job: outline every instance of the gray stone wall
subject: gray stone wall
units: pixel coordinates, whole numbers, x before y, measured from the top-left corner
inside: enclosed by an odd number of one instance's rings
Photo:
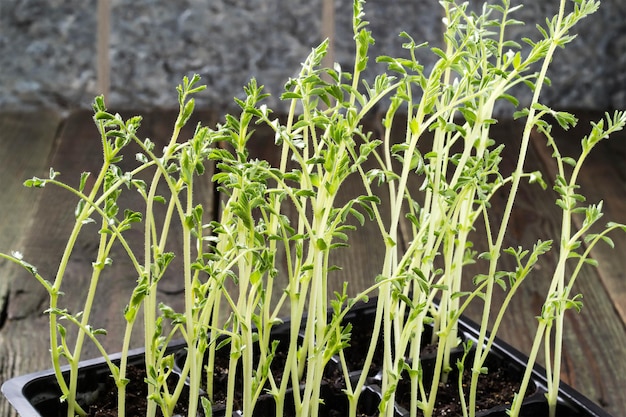
[[[279,106],[277,97],[288,78],[295,75],[309,51],[322,40],[321,18],[322,0],[111,0],[110,54],[111,88],[107,101],[112,108],[176,107],[175,87],[185,74],[200,73],[210,89],[201,98],[201,105],[233,109],[233,96],[242,96],[242,86],[253,76],[275,96],[269,104]],[[88,107],[96,93],[96,52],[97,0],[0,0],[0,109],[43,107],[65,109]],[[546,90],[545,99],[550,105],[569,108],[606,109],[626,107],[626,3],[622,0],[604,0],[600,11],[579,25],[579,38],[564,51],[559,52],[551,74],[553,88]],[[438,44],[441,30],[441,9],[437,2],[420,0],[370,0],[365,7],[376,42],[373,54],[402,54],[402,40],[396,35],[402,30],[409,32],[416,40]],[[335,59],[348,68],[353,58],[351,23],[351,0],[335,0],[336,18]],[[556,0],[527,0],[517,17],[531,23],[517,30],[525,36],[534,36],[534,23],[555,10]],[[427,53],[424,63],[428,67],[430,57]]]

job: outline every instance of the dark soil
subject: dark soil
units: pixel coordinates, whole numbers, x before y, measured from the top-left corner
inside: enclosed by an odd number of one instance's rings
[[[144,368],[133,366],[127,367],[127,377],[130,381],[126,387],[126,415],[130,417],[146,416],[147,406],[147,386],[145,382],[146,373]],[[112,378],[108,378],[103,394],[99,396],[96,402],[90,405],[88,412],[90,417],[117,417],[117,388]],[[188,391],[183,390],[179,403],[175,408],[175,414],[187,415],[187,405],[189,400]],[[172,380],[169,383],[172,390],[177,381]],[[157,416],[162,416],[161,411],[157,409]]]
[[[213,373],[213,398],[212,403],[216,406],[225,406],[227,395],[227,387],[229,371],[230,353],[228,345],[224,347],[216,352]],[[278,347],[270,365],[270,370],[277,385],[281,383],[282,370],[284,369],[287,358],[288,337],[281,337],[279,341]],[[237,370],[238,374],[236,380],[235,393],[235,397],[233,402],[235,409],[241,409],[243,402],[242,396],[243,386],[240,366]],[[255,358],[255,367],[257,364],[258,358]],[[206,385],[201,388],[206,390]],[[270,384],[267,384],[268,389]]]
[[[514,393],[518,390],[521,377],[519,369],[509,369],[511,365],[492,356],[485,365],[489,368],[488,374],[480,377],[477,395],[478,400],[477,411],[489,409],[496,406],[507,405],[512,401]],[[348,413],[347,400],[343,391],[345,384],[341,370],[329,363],[322,387],[322,401],[320,415],[335,417],[342,417]],[[371,320],[355,318],[350,347],[344,352],[351,370],[356,370],[362,365],[371,337]],[[448,382],[440,384],[436,403],[435,417],[463,416],[458,393],[458,374],[451,373]],[[131,381],[127,387],[127,416],[145,416],[147,388],[144,381],[145,373],[141,368],[130,368],[128,377]],[[214,407],[223,407],[226,399],[226,388],[228,376],[229,352],[227,346],[217,352],[213,374],[214,379],[213,402]],[[99,401],[91,406],[90,417],[117,417],[117,391],[113,379],[109,379],[106,395],[101,395]],[[364,391],[360,398],[358,417],[366,417],[378,415],[379,394],[374,390]],[[407,411],[410,407],[410,382],[407,376],[400,381],[396,394],[396,403]],[[255,405],[255,417],[275,416],[274,398],[264,394]],[[282,340],[270,367],[274,377],[280,377],[286,357],[287,340]],[[178,414],[186,416],[187,393],[184,393],[180,401],[181,406],[174,411]],[[425,379],[432,376],[432,368],[427,359],[423,359],[422,366]],[[371,378],[371,382],[375,383],[377,369],[381,359],[377,359],[368,373]],[[285,417],[291,417],[295,415],[293,404],[285,404]],[[242,377],[238,375],[235,393],[242,394]],[[236,409],[241,409],[242,403],[241,398],[235,398],[234,403]],[[429,354],[429,346],[423,346],[423,358],[427,358]],[[468,383],[470,376],[466,370],[463,383]],[[177,357],[184,359],[184,354]],[[468,356],[467,363],[471,360]]]
[[[484,410],[501,405],[508,405],[519,387],[519,378],[514,378],[504,369],[492,368],[488,375],[480,377],[478,391],[478,410]],[[127,388],[127,416],[145,416],[147,400],[146,402],[147,390],[144,381],[145,373],[142,368],[131,367],[128,371],[130,382]],[[440,384],[436,406],[435,416],[439,417],[462,416],[456,379],[444,384]],[[336,379],[325,382],[323,414],[332,417],[341,417],[347,414],[347,403],[341,390],[344,386]],[[90,407],[89,412],[91,417],[117,417],[117,390],[111,378],[107,385],[106,393],[100,396],[99,400]],[[403,380],[399,385],[396,397],[397,401],[402,408],[409,409],[409,387],[408,380]],[[370,398],[363,398],[358,415],[364,417],[378,415],[377,404]],[[267,396],[257,404],[259,411],[256,415],[263,416],[271,416],[274,409],[273,404],[273,398]],[[179,406],[174,410],[177,414],[186,415],[186,405],[189,397],[184,393]],[[296,414],[291,410],[286,410],[285,417],[290,417]],[[224,400],[224,393],[220,398]]]
[[[488,362],[489,373],[479,379],[478,394],[478,410],[484,410],[501,405],[509,405],[519,386],[520,376],[506,368],[506,363],[493,359]],[[324,402],[321,411],[324,416],[340,417],[347,414],[347,402],[342,391],[344,386],[339,373],[329,373],[322,392]],[[130,367],[127,374],[131,382],[127,387],[127,416],[145,416],[147,389],[144,382],[145,374],[142,368]],[[448,383],[440,384],[437,399],[435,417],[463,416],[459,399],[456,375],[451,375]],[[90,407],[90,417],[117,417],[117,391],[112,379],[110,379],[105,394],[100,396],[99,400]],[[378,415],[377,398],[372,399],[373,394],[369,393],[369,397],[363,394],[358,416],[363,417]],[[410,384],[407,378],[399,383],[396,399],[399,405],[407,410],[410,406]],[[257,403],[258,417],[272,416],[274,411],[273,398],[266,396]],[[223,369],[218,361],[215,371],[216,388],[226,385],[227,369]],[[186,415],[187,393],[183,393],[180,405],[175,410],[177,414]],[[214,405],[218,405],[225,400],[225,393],[218,389],[214,394]],[[290,417],[296,414],[287,407],[285,417]],[[467,371],[464,379],[470,380]]]
[[[518,391],[522,377],[519,372],[508,368],[507,364],[502,360],[496,357],[491,357],[485,362],[490,372],[479,377],[476,396],[477,400],[476,411],[483,411],[499,406],[509,406],[513,400],[514,394]],[[459,397],[458,378],[458,371],[450,374],[447,383],[439,383],[434,415],[436,417],[455,417],[464,415]],[[410,406],[410,382],[407,378],[399,382],[396,394],[396,400],[400,406],[408,410]],[[470,372],[466,370],[463,377],[463,386],[466,397],[469,389]],[[535,388],[531,386],[526,395],[531,395]],[[418,410],[418,417],[423,414]]]

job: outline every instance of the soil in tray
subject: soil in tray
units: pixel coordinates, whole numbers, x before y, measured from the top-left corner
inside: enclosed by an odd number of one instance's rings
[[[225,406],[227,395],[227,388],[229,372],[230,356],[230,346],[227,345],[216,351],[215,361],[213,367],[213,402],[214,406]],[[276,339],[279,343],[270,366],[270,370],[276,384],[279,385],[282,379],[282,373],[285,367],[285,363],[287,359],[288,340],[288,336],[282,336]],[[238,374],[235,384],[235,397],[233,404],[236,410],[241,409],[243,403],[241,394],[243,390],[243,378],[241,374],[241,360],[239,360],[237,370]],[[255,350],[254,366],[256,367],[258,363],[258,350]],[[204,384],[201,388],[207,390]],[[269,383],[266,383],[266,387],[269,388]]]
[[[478,410],[485,410],[498,406],[508,405],[517,391],[521,377],[520,370],[495,356],[490,356],[485,364],[489,370],[488,374],[480,376],[477,394],[478,401]],[[323,384],[322,395],[324,399],[323,415],[339,415],[347,413],[347,401],[342,389],[346,387],[342,372],[331,365],[327,370]],[[457,372],[452,372],[447,383],[440,384],[436,403],[436,416],[461,416],[462,411],[458,393]],[[218,350],[213,371],[214,380],[213,403],[214,407],[224,407],[228,374],[229,350],[227,346]],[[129,375],[131,382],[127,387],[127,415],[134,416],[144,415],[146,406],[146,388],[140,368],[132,368],[136,375]],[[117,393],[115,386],[109,378],[111,392],[101,396],[100,401],[92,406],[92,417],[116,417]],[[410,381],[404,377],[399,383],[396,399],[397,404],[404,409],[410,409]],[[279,377],[284,366],[287,343],[286,337],[281,342],[270,367],[275,377]],[[275,412],[274,399],[268,395],[264,395],[255,405],[255,416],[273,416]],[[360,416],[377,415],[378,399],[371,396],[364,403],[365,410],[361,410]],[[358,338],[353,339],[351,349],[353,353],[366,350],[369,343],[368,338]],[[181,399],[181,407],[176,409],[177,414],[186,415],[185,407],[188,398],[185,393]],[[235,394],[242,392],[242,377],[238,375]],[[285,404],[285,415],[293,416],[293,405]],[[241,409],[242,404],[241,398],[235,398],[234,403],[235,409]],[[469,371],[465,371],[464,380],[466,392],[470,375]],[[354,335],[367,335],[365,331],[356,331]],[[465,361],[469,369],[472,354]],[[428,357],[428,345],[423,352]],[[428,368],[428,360],[422,366]],[[291,399],[288,393],[288,404]],[[355,354],[347,357],[359,356]],[[432,375],[430,371],[424,373]],[[532,386],[530,392],[535,391]],[[332,404],[333,410],[328,406]]]
[[[478,389],[479,409],[483,410],[502,405],[509,404],[519,386],[518,382],[512,380],[510,373],[501,369],[492,369],[487,377],[481,377]],[[144,416],[146,409],[146,387],[144,381],[145,373],[142,369],[130,367],[128,376],[131,381],[127,387],[127,416]],[[451,380],[450,383],[440,384],[436,405],[435,416],[462,416],[456,380]],[[324,405],[320,411],[327,416],[341,417],[347,413],[347,401],[336,381],[326,381],[323,389]],[[111,379],[107,386],[107,390],[90,408],[90,417],[117,417],[117,390]],[[372,416],[378,414],[377,405],[377,398],[372,398],[366,394],[361,399],[358,416]],[[255,411],[255,416],[274,416],[274,399],[266,395],[257,405]],[[408,385],[404,379],[399,385],[396,399],[401,407],[409,409]],[[177,414],[186,415],[186,405],[188,397],[186,393],[182,396],[180,404],[175,410]],[[293,408],[287,405],[284,416],[294,416]]]
[[[505,363],[497,359],[488,360],[489,373],[479,378],[478,395],[478,410],[484,410],[498,406],[510,404],[514,394],[519,387],[519,375],[507,368]],[[146,386],[144,382],[145,372],[141,367],[129,367],[128,374],[130,381],[127,387],[127,416],[140,416],[145,415],[146,405]],[[461,416],[462,412],[458,394],[457,379],[453,374],[448,383],[440,384],[436,404],[436,411],[435,416]],[[323,382],[324,386],[322,391],[326,404],[323,408],[324,415],[337,416],[347,413],[347,402],[342,391],[343,385],[336,379],[330,379]],[[108,380],[106,389],[89,410],[91,417],[117,417],[117,389],[112,379]],[[399,405],[406,409],[410,409],[410,401],[409,397],[410,385],[407,379],[402,379],[399,384],[396,399]],[[364,396],[360,405],[359,416],[377,415],[377,400]],[[274,409],[273,398],[266,396],[257,405],[255,416],[268,416],[273,415]],[[183,392],[180,403],[175,410],[177,414],[186,415],[187,393]],[[219,368],[216,368],[216,386],[221,386]],[[292,406],[287,405],[285,412],[289,416],[294,415]],[[469,380],[469,372],[465,372],[465,379]],[[331,409],[330,404],[335,405],[337,409]]]
[[[521,375],[518,370],[510,368],[506,361],[494,356],[488,358],[485,364],[488,368],[488,373],[479,377],[476,396],[477,400],[476,411],[483,411],[502,406],[509,406],[520,386]],[[452,372],[446,383],[440,383],[436,399],[434,417],[463,416],[463,411],[459,396],[458,379],[458,372]],[[410,380],[403,379],[399,382],[396,394],[396,401],[401,407],[410,410]],[[463,388],[467,398],[471,373],[466,369],[463,375]],[[526,394],[527,396],[535,392],[535,387],[531,386]],[[466,368],[472,366],[467,363]],[[417,415],[422,415],[420,410]]]
[[[145,416],[147,408],[147,386],[145,382],[146,373],[143,367],[129,366],[127,369],[127,377],[130,381],[126,387],[126,416]],[[108,378],[102,393],[90,406],[88,411],[90,417],[117,417],[118,413],[117,406],[118,402],[117,397],[117,388],[112,378]],[[187,415],[188,391],[185,387],[182,393],[179,402],[175,408],[175,414],[183,415]],[[170,391],[173,391],[176,381],[171,380],[170,387]],[[162,416],[160,410],[157,410],[157,416]]]

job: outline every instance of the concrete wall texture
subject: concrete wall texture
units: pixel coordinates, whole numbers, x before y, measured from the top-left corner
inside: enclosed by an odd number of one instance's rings
[[[285,82],[299,71],[300,64],[322,38],[322,0],[110,0],[110,37],[109,41],[110,91],[107,100],[110,108],[141,109],[156,107],[173,107],[177,105],[175,87],[186,74],[199,73],[209,88],[199,101],[203,106],[233,109],[233,96],[242,96],[242,87],[253,76],[274,95],[268,105],[281,107],[278,97]],[[89,106],[98,89],[96,84],[97,0],[0,0],[0,109],[16,109],[45,107],[65,110]],[[545,92],[544,102],[559,108],[609,109],[626,107],[626,2],[622,0],[604,0],[599,12],[585,20],[577,28],[580,37],[558,54],[551,72],[553,87]],[[416,39],[438,45],[441,31],[441,8],[435,0],[369,0],[364,7],[376,42],[372,54],[400,55],[404,53],[398,33],[404,29]],[[351,0],[335,0],[335,60],[349,68],[353,57],[351,22],[352,4]],[[535,25],[556,10],[558,0],[526,0],[516,17],[529,23],[515,29],[515,36],[536,37]],[[423,55],[426,68],[435,61],[430,54]],[[523,0],[511,0],[515,5]],[[471,1],[476,6],[483,2]]]

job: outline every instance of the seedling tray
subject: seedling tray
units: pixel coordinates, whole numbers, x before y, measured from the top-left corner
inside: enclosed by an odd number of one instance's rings
[[[22,417],[52,417],[65,416],[66,410],[59,401],[60,394],[52,369],[16,377],[5,382],[2,386],[3,394]],[[558,398],[557,417],[612,417],[607,412],[566,384],[561,384]],[[81,362],[79,381],[79,400],[86,404],[102,393],[106,380],[110,378],[108,368],[102,357]],[[531,393],[525,398],[521,413],[521,417],[548,417],[548,406],[545,398],[547,383],[544,369],[535,365],[532,376]],[[527,357],[501,340],[495,339],[490,355],[506,364],[506,371],[520,376],[524,371]],[[378,406],[381,395],[379,384],[380,377],[375,369],[368,369],[368,382],[361,396],[359,412],[364,415],[378,416]],[[332,412],[336,416],[347,415],[347,402],[339,389],[334,391],[330,385],[322,388],[325,406],[322,410],[325,414]],[[346,316],[345,320],[351,322],[353,326],[368,327],[373,323],[375,309],[371,303],[358,306]],[[479,331],[477,325],[469,320],[462,318],[459,323],[461,339],[477,341]],[[255,416],[273,416],[274,409],[272,396],[261,396],[255,407]],[[476,414],[483,417],[505,417],[510,404],[500,404]],[[142,365],[144,349],[132,350],[129,356],[129,365]],[[169,345],[170,352],[176,353],[179,358],[185,354],[184,344],[181,340]],[[401,403],[395,403],[395,414],[399,417],[409,416],[409,412]],[[283,337],[288,326],[288,322],[274,329],[276,334]],[[217,406],[213,409],[214,416],[224,416],[224,408]],[[364,370],[355,368],[350,374],[355,378]],[[427,359],[423,359],[424,370],[428,368]],[[234,414],[239,417],[242,413],[238,411]],[[116,360],[119,358],[119,354],[112,357]],[[334,410],[328,409],[331,403]]]

